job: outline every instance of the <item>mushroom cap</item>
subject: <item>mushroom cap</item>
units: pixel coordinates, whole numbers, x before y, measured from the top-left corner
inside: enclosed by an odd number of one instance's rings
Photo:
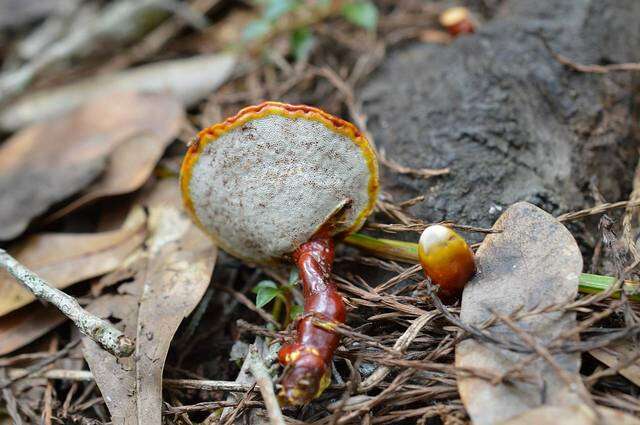
[[[321,229],[340,238],[358,230],[374,207],[378,192],[378,166],[374,151],[365,136],[352,124],[313,107],[272,102],[265,102],[241,110],[237,115],[201,131],[184,158],[180,178],[181,189],[186,208],[199,227],[227,252],[248,262],[266,264],[278,262],[289,255]]]
[[[460,7],[453,7],[449,8],[442,12],[439,18],[439,21],[442,26],[446,28],[456,25],[466,20],[470,19],[470,14],[469,10],[465,7],[458,6]]]

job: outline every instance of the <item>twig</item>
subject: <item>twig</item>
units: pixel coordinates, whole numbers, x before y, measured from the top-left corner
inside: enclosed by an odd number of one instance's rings
[[[0,248],[0,267],[5,269],[20,283],[35,295],[38,299],[49,302],[55,306],[66,316],[74,322],[81,332],[90,338],[106,350],[117,357],[126,357],[132,354],[135,347],[134,342],[108,322],[93,315],[82,308],[74,298],[59,290],[54,288],[20,263],[5,251]]]
[[[251,345],[248,352],[249,360],[249,368],[257,383],[260,388],[260,392],[264,401],[269,416],[270,424],[273,425],[284,425],[285,423],[283,416],[274,391],[272,380],[264,364],[257,351],[256,345]]]
[[[606,74],[610,72],[631,71],[640,71],[640,63],[625,63],[606,65],[584,64],[578,63],[571,60],[565,56],[553,50],[544,36],[538,33],[537,35],[542,41],[545,47],[559,63],[572,69],[579,72],[586,73]]]
[[[0,382],[0,389],[5,388],[20,380],[28,377],[39,372],[48,365],[67,355],[73,348],[79,344],[80,339],[76,339],[68,344],[61,350],[47,358],[27,368],[21,370],[21,373],[9,377],[9,379],[2,382]]]
[[[173,37],[189,23],[184,19],[168,19],[154,29],[141,40],[131,47],[123,54],[115,58],[108,66],[109,70],[123,69],[132,63],[143,59],[158,51]],[[190,4],[182,6],[186,9],[185,11],[202,19],[207,12],[220,2],[220,0],[195,0]]]
[[[399,338],[394,345],[393,349],[402,354],[409,346],[420,332],[425,325],[438,315],[433,313],[429,313],[416,318],[413,322]],[[376,370],[363,382],[358,387],[358,392],[365,392],[372,388],[384,379],[390,371],[390,368],[386,366],[381,366]]]
[[[230,401],[213,401],[211,402],[203,402],[192,405],[180,406],[172,406],[166,403],[165,403],[163,411],[164,415],[176,415],[185,413],[200,412],[209,412],[224,407],[237,407],[240,402]],[[262,407],[264,403],[257,401],[248,401],[244,404],[249,407]]]
[[[6,404],[6,408],[7,412],[15,425],[22,425],[23,423],[22,419],[18,411],[17,401],[10,387],[4,387],[1,391]],[[5,369],[0,369],[0,379],[4,380],[7,378]]]
[[[384,149],[380,149],[378,153],[378,158],[381,163],[393,171],[399,174],[403,174],[425,179],[436,176],[446,175],[450,173],[450,169],[448,168],[431,169],[427,168],[423,168],[417,169],[404,166],[391,159],[386,158],[386,153]]]
[[[233,296],[238,301],[246,307],[251,310],[258,314],[262,319],[280,329],[280,325],[271,315],[261,308],[257,307],[252,301],[243,294],[230,288],[221,285],[213,284],[213,288],[221,290]]]
[[[631,255],[633,260],[631,265],[627,266],[624,272],[629,272],[635,268],[640,262],[640,252],[637,247],[635,239],[633,235],[632,227],[636,211],[628,207],[625,212],[622,223],[623,231],[623,239]],[[640,162],[639,160],[634,173],[633,184],[633,188],[629,198],[630,201],[636,201],[640,199]]]
[[[640,200],[626,200],[613,203],[607,203],[598,205],[594,207],[581,210],[573,212],[566,213],[556,217],[560,222],[570,221],[592,215],[600,214],[612,209],[623,208],[632,208],[640,206]]]
[[[41,418],[42,418],[42,425],[52,425],[52,418],[53,414],[52,409],[53,387],[53,383],[49,380],[47,380],[44,397],[44,405]],[[57,350],[58,346],[58,336],[54,335],[50,342],[49,351],[50,354],[55,354]]]
[[[209,391],[247,392],[255,386],[240,383],[233,381],[207,380],[185,379],[163,379],[163,387]],[[31,373],[26,369],[21,368],[6,368],[7,377],[12,380],[29,375],[34,379],[41,379],[58,380],[76,382],[89,382],[95,380],[91,371],[87,370],[52,369],[50,370]]]
[[[247,391],[246,391],[241,399],[237,404],[231,411],[231,415],[225,420],[224,425],[231,425],[235,423],[236,419],[244,410],[247,405],[253,401],[251,398],[254,396],[255,382],[252,387]],[[213,422],[208,422],[209,419],[213,419],[216,414],[215,412],[208,417],[202,425],[207,425]],[[218,422],[218,423],[222,423],[222,419],[224,418],[224,410],[223,411]],[[231,408],[226,408],[226,410]]]
[[[492,313],[507,325],[524,343],[530,347],[542,358],[547,362],[557,375],[565,384],[568,390],[572,391],[590,408],[599,419],[600,415],[592,398],[581,381],[578,373],[572,374],[563,369],[549,351],[537,342],[535,338],[517,325],[511,318],[492,309]]]

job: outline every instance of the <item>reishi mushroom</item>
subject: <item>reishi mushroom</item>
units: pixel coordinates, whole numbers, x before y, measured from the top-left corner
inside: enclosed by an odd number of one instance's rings
[[[378,195],[378,166],[374,151],[363,134],[352,124],[313,107],[272,102],[265,102],[241,110],[238,114],[200,132],[196,140],[189,148],[181,167],[180,184],[186,209],[198,226],[228,253],[253,264],[271,264],[291,260],[296,263],[303,285],[304,313],[298,323],[296,341],[281,348],[279,359],[286,368],[280,381],[279,399],[286,405],[302,405],[318,396],[330,383],[332,358],[340,337],[328,326],[318,327],[312,323],[313,317],[331,323],[345,321],[345,309],[343,301],[330,277],[334,253],[334,238],[341,238],[358,230],[372,211]]]
[[[446,300],[451,300],[460,296],[464,287],[476,271],[474,255],[471,249],[464,239],[456,232],[448,227],[441,225],[433,225],[426,228],[421,235],[418,245],[419,260],[425,273],[440,289],[440,295]]]

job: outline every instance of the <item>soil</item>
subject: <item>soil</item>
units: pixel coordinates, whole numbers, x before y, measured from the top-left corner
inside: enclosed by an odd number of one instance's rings
[[[550,212],[556,213],[592,205],[589,193],[591,179],[607,201],[622,199],[628,193],[637,157],[635,134],[638,120],[634,108],[639,79],[631,73],[585,74],[569,69],[558,62],[540,38],[545,37],[552,50],[580,63],[600,64],[640,61],[640,24],[640,2],[634,0],[546,1],[513,0],[503,4],[496,17],[482,26],[475,35],[459,37],[449,46],[418,44],[407,45],[392,53],[361,92],[369,127],[379,148],[386,150],[387,156],[406,166],[418,168],[450,167],[451,174],[426,180],[382,170],[383,188],[400,201],[422,194],[427,198],[411,210],[419,218],[429,221],[448,219],[461,223],[489,227],[505,207],[517,201],[528,201]]]

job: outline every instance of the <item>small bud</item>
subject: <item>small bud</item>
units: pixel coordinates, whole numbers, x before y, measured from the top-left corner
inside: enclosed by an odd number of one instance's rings
[[[440,293],[445,299],[458,297],[466,284],[471,278],[475,271],[474,255],[466,241],[457,233],[450,228],[440,225],[433,225],[424,230],[419,240],[418,249],[420,262],[426,274],[432,282],[440,287]]]
[[[469,10],[464,7],[453,7],[447,9],[440,15],[439,20],[440,23],[453,37],[461,34],[475,33],[475,27],[474,20]]]

